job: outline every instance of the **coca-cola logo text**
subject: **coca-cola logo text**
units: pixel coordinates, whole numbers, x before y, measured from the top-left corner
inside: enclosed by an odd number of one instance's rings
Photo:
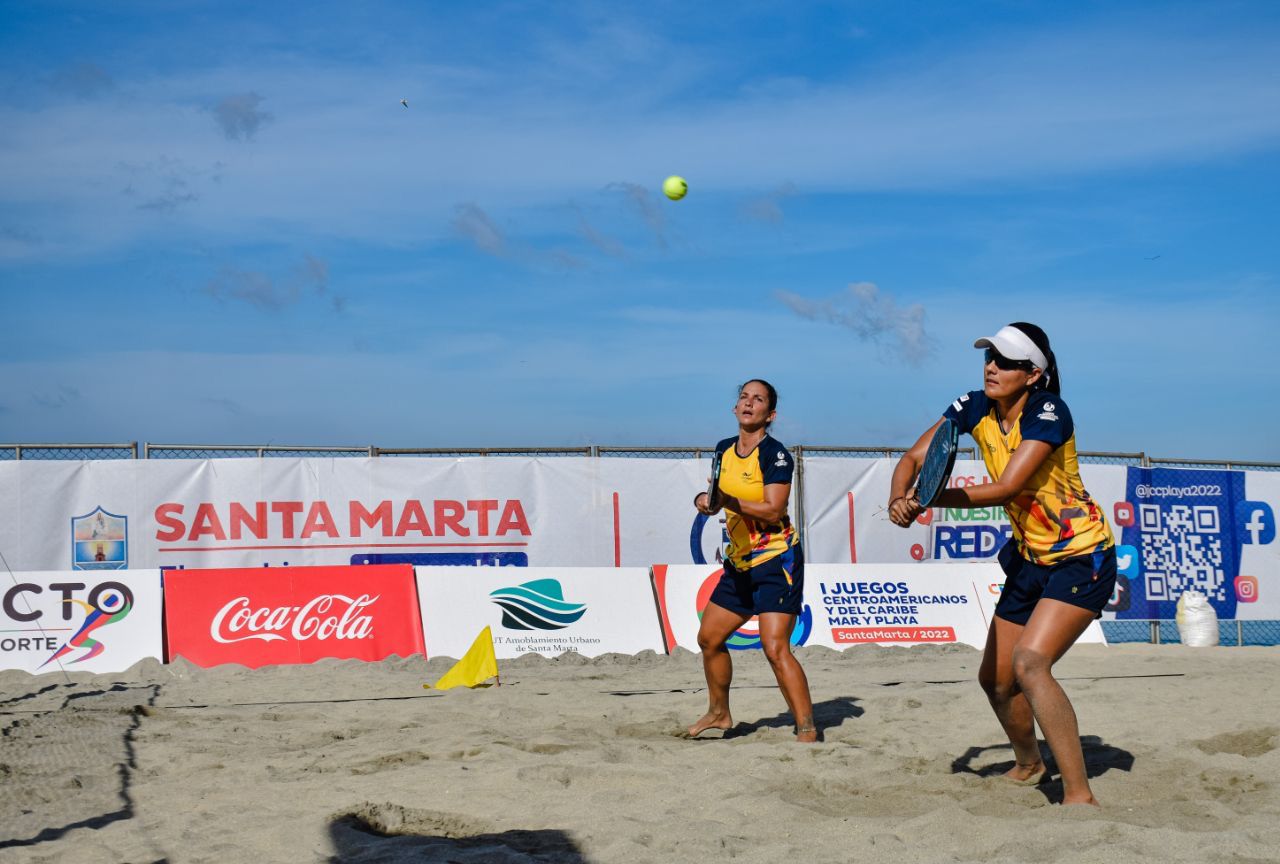
[[[291,606],[251,608],[249,598],[242,595],[225,604],[211,620],[210,635],[215,642],[229,644],[254,639],[272,642],[286,639],[280,632],[287,631],[294,640],[365,639],[373,635],[373,616],[361,613],[377,601],[380,595],[370,596],[366,594],[353,598],[340,594],[322,594],[299,606]]]

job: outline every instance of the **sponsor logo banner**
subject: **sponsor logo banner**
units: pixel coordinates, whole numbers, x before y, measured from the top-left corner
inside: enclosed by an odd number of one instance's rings
[[[977,648],[985,647],[987,631],[1005,576],[996,563],[918,566],[913,564],[805,564],[805,606],[792,637],[793,644],[821,645],[838,649],[858,644],[964,643]],[[656,565],[654,573],[667,645],[697,651],[697,632],[705,602],[722,570],[709,566]],[[1080,641],[1104,642],[1102,632],[1095,621]],[[754,645],[742,644],[737,647],[759,647],[758,630]],[[747,642],[741,630],[733,637]]]
[[[662,652],[664,648],[649,572],[646,568],[546,568],[432,567],[415,568],[427,656],[461,657],[484,626],[491,626],[497,658],[511,658],[535,652],[549,657],[573,651],[590,657],[612,652],[634,654],[647,650]]]
[[[921,566],[909,564],[884,565],[866,564],[858,565],[814,565],[806,567],[806,596],[816,598],[814,643],[839,648],[863,643],[896,644],[943,643],[959,642],[979,647],[985,645],[988,619],[981,607],[981,594],[987,592],[990,583],[1003,580],[998,566],[969,564]]]
[[[423,652],[421,625],[415,600],[412,568],[407,565],[371,565],[367,566],[262,568],[170,571],[165,577],[164,590],[168,655],[181,656],[202,667],[234,662],[253,668],[274,664],[309,663],[324,658],[375,660]]]
[[[146,658],[161,658],[162,592],[158,570],[120,570],[108,572],[93,571],[29,572],[14,573],[8,584],[0,587],[0,669],[19,669],[33,673],[56,672],[60,669],[98,673],[119,672]]]
[[[678,646],[698,652],[697,634],[706,605],[724,571],[721,565],[655,565],[652,570],[663,628],[664,641],[668,651]],[[754,617],[729,637],[725,645],[731,650],[752,650],[761,648],[758,619]],[[813,611],[806,601],[790,636],[791,645],[807,645],[813,630]],[[806,565],[806,574],[810,565]]]
[[[1173,619],[1180,594],[1191,589],[1205,594],[1220,620],[1275,615],[1275,608],[1259,602],[1261,584],[1248,570],[1274,554],[1275,530],[1271,505],[1246,493],[1246,486],[1263,485],[1266,477],[1260,472],[1201,469],[1129,468],[1124,501],[1117,503],[1116,510],[1129,515],[1117,534],[1119,571],[1127,578],[1130,597],[1126,609],[1115,603],[1114,615],[1121,619]]]

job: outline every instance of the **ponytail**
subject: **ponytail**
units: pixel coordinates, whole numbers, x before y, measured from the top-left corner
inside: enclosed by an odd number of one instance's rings
[[[1010,326],[1017,328],[1029,337],[1043,353],[1048,361],[1048,367],[1042,370],[1041,378],[1036,383],[1034,390],[1046,390],[1057,395],[1061,395],[1061,378],[1056,357],[1050,345],[1048,336],[1041,328],[1036,325],[1025,322],[1013,322]]]

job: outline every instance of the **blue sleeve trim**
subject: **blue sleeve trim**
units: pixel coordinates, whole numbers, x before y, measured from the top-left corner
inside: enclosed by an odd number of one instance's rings
[[[791,483],[794,471],[794,459],[787,449],[771,437],[766,437],[757,448],[757,455],[760,463],[764,485]]]
[[[944,412],[942,416],[954,420],[962,434],[971,432],[990,410],[990,401],[982,390],[968,392],[955,400]]]
[[[1059,395],[1050,393],[1039,392],[1034,394],[1028,399],[1020,418],[1021,436],[1023,440],[1037,440],[1045,442],[1056,448],[1061,446],[1071,439],[1074,433],[1074,424],[1070,411]]]

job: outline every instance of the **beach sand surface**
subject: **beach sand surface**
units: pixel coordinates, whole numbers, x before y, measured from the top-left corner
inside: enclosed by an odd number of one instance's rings
[[[791,718],[760,652],[735,653],[734,729],[723,737],[688,741],[682,731],[706,709],[700,656],[679,649],[674,655],[525,657],[501,663],[502,686],[441,692],[422,689],[450,666],[448,658],[333,662],[254,669],[146,662],[115,675],[0,673],[0,859],[8,862],[628,862],[738,861],[873,862],[1275,862],[1280,856],[1280,649],[1126,645],[1076,647],[1055,668],[1077,709],[1091,781],[1103,808],[1060,807],[1061,784],[1019,787],[996,776],[1011,765],[1011,752],[976,680],[980,653],[963,646],[800,648],[824,740],[814,746],[795,743]]]

